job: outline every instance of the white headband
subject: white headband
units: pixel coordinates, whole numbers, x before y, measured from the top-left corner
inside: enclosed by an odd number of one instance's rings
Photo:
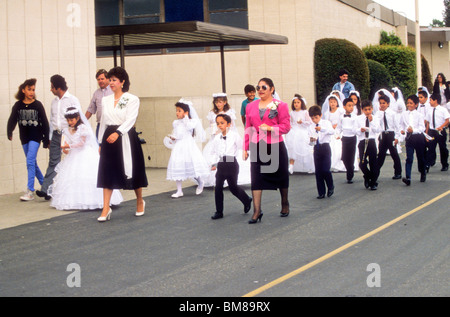
[[[194,106],[192,105],[194,104],[190,101],[185,100],[185,99],[182,98],[177,102],[182,103],[188,105],[190,107]]]
[[[303,98],[299,98],[296,96],[292,99],[294,102],[295,99],[302,100],[304,103],[306,107],[307,104],[306,99],[302,97]]]
[[[72,109],[74,110],[69,110],[65,112],[65,115],[68,115],[79,114],[79,113],[78,109]]]
[[[226,98],[227,96],[227,94],[225,93],[216,93],[212,95],[214,99],[215,98],[222,97]]]

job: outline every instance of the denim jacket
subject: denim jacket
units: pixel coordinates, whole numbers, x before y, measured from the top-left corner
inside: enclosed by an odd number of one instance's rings
[[[344,93],[345,98],[348,98],[351,91],[354,90],[355,90],[355,88],[353,84],[347,81],[347,83],[346,81],[343,89],[342,90],[343,95]],[[333,86],[332,90],[337,90],[341,91],[341,86],[340,81]]]

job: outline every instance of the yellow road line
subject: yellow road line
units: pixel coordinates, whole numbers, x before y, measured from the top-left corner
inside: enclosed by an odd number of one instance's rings
[[[269,283],[243,296],[244,297],[252,297],[257,295],[297,275],[338,254],[347,249],[372,236],[420,210],[428,206],[450,194],[450,190],[436,197],[416,208],[404,214],[385,224],[362,236],[319,258]]]

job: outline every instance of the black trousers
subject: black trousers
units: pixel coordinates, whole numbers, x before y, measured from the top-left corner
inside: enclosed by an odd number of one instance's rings
[[[384,163],[386,156],[387,150],[389,150],[391,158],[393,159],[394,165],[394,175],[402,175],[401,161],[398,153],[397,148],[393,143],[395,139],[395,132],[382,132],[380,136],[379,142],[378,155],[378,168],[381,169]]]
[[[324,143],[322,144],[316,144],[314,147],[314,160],[315,168],[316,184],[319,196],[325,195],[326,191],[326,186],[330,190],[334,189],[334,184],[332,175],[331,170],[331,149],[329,143]]]
[[[359,166],[364,175],[364,179],[368,181],[370,187],[371,186],[377,185],[377,182],[379,174],[379,169],[377,159],[377,149],[375,139],[369,139],[366,146],[366,140],[360,141],[358,145],[360,160]]]
[[[239,172],[239,165],[235,157],[226,157],[223,161],[219,162],[217,166],[216,178],[215,193],[215,198],[216,212],[223,213],[224,207],[224,196],[223,192],[224,186],[224,182],[227,181],[230,192],[242,202],[245,206],[250,204],[250,197],[246,193],[241,187],[237,185],[238,176]]]
[[[429,135],[434,138],[434,140],[427,142],[426,161],[426,166],[428,167],[433,166],[436,162],[436,148],[439,144],[440,158],[442,167],[448,167],[448,162],[449,152],[447,148],[446,142],[447,138],[447,133],[445,129],[442,130],[440,135],[437,130],[429,129]]]
[[[342,142],[342,153],[341,158],[343,162],[346,169],[346,172],[347,180],[352,180],[354,176],[354,169],[356,150],[357,137],[356,136],[350,137],[346,137],[344,136],[341,138]]]

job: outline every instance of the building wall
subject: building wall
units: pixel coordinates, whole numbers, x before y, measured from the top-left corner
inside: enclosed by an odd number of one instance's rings
[[[0,134],[0,194],[25,191],[27,187],[27,174],[25,158],[19,138],[18,126],[14,131],[12,143],[7,139],[6,130],[7,121],[12,107],[16,101],[14,97],[20,84],[29,78],[37,78],[36,90],[37,98],[43,103],[49,117],[50,104],[54,97],[50,91],[50,77],[55,74],[60,74],[65,77],[69,87],[69,91],[78,97],[84,109],[88,106],[92,93],[96,87],[95,74],[96,67],[95,36],[94,0],[0,0],[0,38],[2,43],[0,49],[0,114],[1,127]],[[38,164],[44,174],[47,166],[49,152],[41,147],[38,156]],[[38,189],[39,184],[35,182]]]
[[[447,79],[447,81],[450,80],[450,42],[443,42],[443,47],[442,49],[438,47],[438,42],[422,42],[421,47],[422,53],[428,61],[432,78],[433,83],[438,73],[444,73]]]

